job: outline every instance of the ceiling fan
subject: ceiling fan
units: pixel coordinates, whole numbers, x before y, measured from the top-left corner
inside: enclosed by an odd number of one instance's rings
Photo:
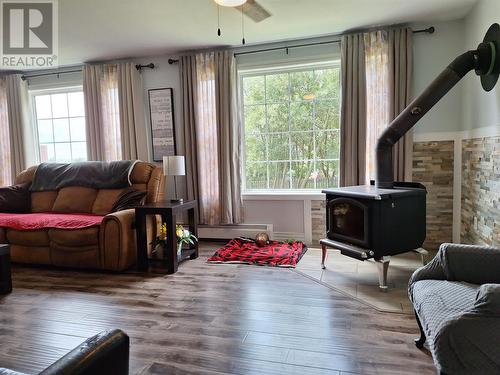
[[[257,23],[269,18],[272,14],[263,7],[255,0],[214,0],[218,5],[228,7],[232,7],[236,9]]]

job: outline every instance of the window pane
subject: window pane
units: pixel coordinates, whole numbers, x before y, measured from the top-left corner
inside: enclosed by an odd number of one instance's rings
[[[52,105],[52,112],[53,118],[67,117],[68,115],[68,109],[67,96],[66,92],[61,94],[55,94],[51,95]]]
[[[291,160],[310,160],[314,159],[314,155],[313,132],[304,132],[302,133],[291,133]]]
[[[338,105],[338,101],[328,100],[330,101],[320,101],[316,102],[315,111],[315,122],[316,128],[321,129],[339,129],[339,119],[338,112],[339,114]]]
[[[266,75],[266,102],[283,102],[288,101],[289,97],[289,92],[288,88],[289,84],[288,79],[288,74],[275,74],[271,75]]]
[[[253,105],[249,106],[245,106],[244,110],[245,124],[245,131],[248,135],[250,133],[253,134],[258,134],[266,131],[265,109],[265,105]]]
[[[288,110],[289,112],[288,104],[271,104],[267,106],[267,116],[268,132],[288,132],[289,129],[288,124]]]
[[[290,108],[291,130],[313,130],[313,104],[312,100],[307,102],[300,102],[290,103]]]
[[[250,162],[255,161],[267,161],[266,154],[266,136],[262,135],[253,136],[251,135],[245,135],[246,160]]]
[[[55,142],[69,142],[70,140],[69,122],[68,119],[55,119],[53,120],[54,132],[54,138]]]
[[[319,131],[315,133],[316,151],[316,159],[338,159],[340,150],[339,132],[335,130],[333,131]]]
[[[269,165],[269,188],[274,189],[290,189],[290,162],[270,162]]]
[[[265,80],[264,76],[256,76],[254,77],[246,77],[243,79],[244,103],[246,104],[263,103],[264,101],[265,86],[264,82]]]
[[[289,160],[289,134],[271,134],[268,136],[269,140],[269,161]]]
[[[39,142],[41,143],[52,142],[54,141],[53,137],[52,122],[51,120],[38,120],[38,134]]]
[[[37,119],[48,119],[52,117],[50,95],[38,95],[36,96],[35,97],[35,107]]]
[[[317,161],[316,166],[318,173],[316,184],[316,188],[321,189],[321,188],[338,187],[339,167],[338,161]]]
[[[40,144],[40,161],[43,162],[54,162],[55,160],[54,143],[49,143],[51,144]]]
[[[248,162],[246,165],[246,189],[267,189],[267,163],[254,163]]]
[[[292,162],[292,189],[314,189],[315,187],[314,183],[315,181],[314,167],[314,163],[311,159],[311,161],[297,162]]]
[[[319,98],[338,98],[339,94],[339,69],[325,69],[323,70],[316,70],[315,75],[317,84],[316,97]]]
[[[55,156],[57,161],[60,162],[71,162],[71,147],[69,142],[67,143],[58,143],[54,144],[55,150]]]
[[[71,92],[69,93],[68,94],[68,103],[69,115],[70,117],[85,116],[83,92]]]
[[[87,156],[86,143],[84,142],[73,142],[71,143],[72,153],[72,160],[73,162],[80,161],[85,161],[87,160]]]
[[[70,128],[71,140],[74,141],[86,141],[85,117],[81,117],[79,118],[72,118],[68,121],[70,121]]]
[[[340,95],[339,67],[314,69],[304,66],[303,71],[289,70],[264,72],[258,77],[243,77],[242,93],[243,99],[245,135],[245,189],[256,189],[318,189],[338,186],[339,132]]]
[[[313,71],[306,71],[302,72],[294,72],[290,73],[291,87],[291,97],[293,101],[311,99],[315,97],[315,95],[317,84],[315,80]]]

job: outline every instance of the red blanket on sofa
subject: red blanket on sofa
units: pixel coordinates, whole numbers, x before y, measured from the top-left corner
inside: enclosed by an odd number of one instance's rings
[[[99,226],[105,216],[86,214],[73,214],[51,213],[34,213],[22,214],[0,213],[0,227],[21,230],[37,230],[46,228],[67,229],[80,229],[95,226]]]

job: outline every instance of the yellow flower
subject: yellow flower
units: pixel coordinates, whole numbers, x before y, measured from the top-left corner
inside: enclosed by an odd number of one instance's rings
[[[177,237],[181,238],[182,236],[183,238],[184,231],[183,227],[179,225],[176,228],[176,233]]]

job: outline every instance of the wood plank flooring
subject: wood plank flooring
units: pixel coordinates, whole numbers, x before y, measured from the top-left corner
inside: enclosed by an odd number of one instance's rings
[[[319,374],[352,375],[436,374],[430,355],[417,349],[412,340],[417,334],[417,326],[412,316],[379,312],[344,295],[321,285],[291,270],[239,265],[212,265],[204,262],[217,245],[203,244],[200,259],[183,263],[175,275],[160,275],[96,273],[22,267],[15,267],[13,271],[13,293],[0,299],[0,366],[32,374],[37,373],[89,337],[105,329],[120,328],[131,336],[131,374],[153,375],[166,374]]]

